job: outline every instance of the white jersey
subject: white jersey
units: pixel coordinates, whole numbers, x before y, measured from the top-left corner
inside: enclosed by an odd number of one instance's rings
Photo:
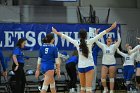
[[[70,37],[66,35],[62,34],[62,38],[64,38],[73,44],[74,44],[74,47],[75,45],[78,51],[79,57],[78,68],[85,68],[90,66],[94,66],[93,58],[92,53],[92,46],[94,42],[95,42],[104,35],[106,34],[106,31],[104,31],[102,32],[98,35],[97,35],[93,38],[86,40],[87,46],[89,51],[88,58],[85,57],[80,50],[79,46],[80,44],[79,40],[75,40]]]
[[[121,55],[123,58],[124,56],[124,62],[123,66],[130,65],[134,65],[134,61],[137,53],[136,52],[131,54],[127,54],[122,52],[118,49],[117,48],[117,53]]]
[[[136,53],[136,59],[135,57],[136,62],[140,61],[140,49],[138,49],[138,51]]]
[[[118,41],[116,43],[109,46],[108,46],[105,44],[98,41],[95,43],[102,49],[103,53],[102,64],[107,65],[111,65],[116,64],[116,60],[114,56],[115,54],[116,49],[119,47],[121,40],[119,32],[117,35],[118,35]]]

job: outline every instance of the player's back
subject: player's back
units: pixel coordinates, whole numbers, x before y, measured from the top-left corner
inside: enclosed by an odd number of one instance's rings
[[[41,59],[42,57],[41,63],[46,63],[52,65],[54,65],[55,61],[55,58],[59,57],[58,56],[58,52],[56,47],[52,44],[43,44],[43,46],[41,46],[40,50],[40,54],[39,52]]]

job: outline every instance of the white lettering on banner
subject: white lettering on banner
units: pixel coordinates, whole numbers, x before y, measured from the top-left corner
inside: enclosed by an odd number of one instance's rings
[[[32,31],[26,31],[28,32],[24,31],[4,31],[4,33],[5,35],[3,40],[6,40],[4,41],[0,41],[0,47],[14,47],[14,44],[18,43],[14,41],[18,41],[15,39],[21,39],[19,38],[25,37],[27,40],[26,46],[29,47],[35,47],[33,46],[37,45],[41,46],[42,44],[42,38],[44,35],[45,37],[47,33],[44,31],[40,32],[36,34],[36,32]],[[60,39],[60,43],[58,43],[58,37],[55,33],[54,37],[55,35],[55,45],[59,45],[63,47],[69,47],[70,44],[71,43],[66,40],[61,38]],[[63,33],[71,37],[72,33],[74,35],[74,39],[78,40],[78,32],[60,32]],[[111,37],[115,38],[115,33],[113,32],[109,32],[111,33],[107,33],[106,37],[110,36]],[[98,40],[102,42],[102,43],[106,43],[105,42],[104,38],[102,38]],[[88,36],[88,33],[87,34]]]
[[[14,35],[13,31],[4,31],[5,35],[5,46],[3,47],[14,47],[14,41],[12,41],[12,38]]]
[[[1,40],[0,45],[1,48],[3,44]]]
[[[38,39],[38,43],[41,47],[42,45],[42,40],[41,36],[43,35],[46,36],[46,32],[41,32],[38,34],[38,38],[37,41]]]
[[[68,41],[65,39],[61,39],[62,46],[63,48],[65,44],[65,40],[67,43],[67,47],[69,47],[69,41]],[[63,34],[70,36],[71,36],[72,32],[63,32]],[[61,33],[62,33],[62,32],[61,31]]]
[[[35,32],[31,31],[28,31],[26,34],[27,41],[26,46],[28,47],[32,47],[36,45]],[[30,45],[28,42],[29,40],[31,43]],[[34,38],[33,39],[33,37],[34,37]]]
[[[18,40],[23,37],[24,37],[24,31],[15,31],[15,37],[18,37]]]
[[[78,32],[73,32],[74,34],[75,39],[79,40],[78,39]]]
[[[114,32],[110,32],[106,34],[106,39],[108,37],[115,38],[115,36]]]
[[[88,37],[89,39],[94,37],[95,36],[96,28],[90,27],[89,26],[89,30]]]

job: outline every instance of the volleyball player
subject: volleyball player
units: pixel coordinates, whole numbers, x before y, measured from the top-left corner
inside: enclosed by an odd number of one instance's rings
[[[87,39],[87,32],[84,30],[79,31],[79,34],[80,40],[75,40],[68,36],[60,33],[61,32],[57,32],[57,30],[52,27],[52,31],[56,34],[63,38],[64,38],[76,46],[78,53],[79,57],[78,64],[78,68],[80,80],[81,89],[80,93],[92,93],[92,85],[94,70],[94,65],[92,53],[92,46],[94,42],[95,42],[104,35],[116,27],[116,23],[117,22],[113,23],[111,27],[105,30],[99,34],[95,36],[95,37],[88,40]]]
[[[133,74],[134,74],[134,63],[137,52],[131,54],[127,53],[125,53],[121,52],[118,48],[117,51],[117,53],[121,55],[123,58],[124,56],[124,65],[123,63],[124,69],[123,68],[124,72],[124,79],[126,83],[127,90],[129,93],[130,89],[130,86]],[[132,49],[131,45],[130,47],[129,45],[129,49]]]
[[[102,63],[101,76],[101,81],[104,88],[104,89],[103,93],[107,93],[108,91],[108,89],[106,83],[107,74],[109,73],[110,87],[110,93],[113,93],[114,87],[114,80],[116,69],[116,61],[114,55],[117,48],[119,47],[121,40],[119,32],[119,27],[117,32],[118,40],[115,44],[112,44],[112,38],[110,37],[108,37],[106,41],[108,43],[106,44],[102,43],[98,41],[95,43],[102,49],[103,53]]]
[[[136,65],[136,81],[138,85],[139,89],[140,87],[140,45],[137,45],[136,47],[131,50],[128,48],[130,54],[136,52],[137,52],[136,59],[135,59],[137,64]],[[140,38],[137,38],[139,41],[140,44]],[[127,48],[129,45],[128,43]]]
[[[54,76],[55,62],[56,64],[56,72],[58,76],[59,79],[60,77],[60,62],[57,60],[59,60],[58,57],[58,50],[56,46],[54,46],[54,34],[50,33],[51,34],[47,34],[43,41],[44,44],[41,47],[39,51],[39,55],[37,63],[37,67],[36,74],[35,73],[36,78],[38,78],[40,73],[40,69],[41,67],[41,71],[44,75],[44,80],[42,88],[41,93],[46,93],[48,89],[48,85],[50,85],[51,93],[56,93],[55,83]]]

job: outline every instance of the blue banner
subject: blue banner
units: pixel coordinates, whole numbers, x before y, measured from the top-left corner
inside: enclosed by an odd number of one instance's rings
[[[89,36],[91,35],[92,29],[99,28],[101,29],[100,32],[110,27],[110,25],[92,24],[28,24],[30,23],[26,24],[10,23],[1,23],[0,26],[0,48],[1,46],[3,50],[12,50],[16,45],[17,40],[22,37],[26,38],[27,40],[26,46],[31,48],[33,50],[38,50],[42,44],[41,40],[45,37],[46,34],[51,32],[51,30],[52,26],[56,28],[58,31],[68,35],[75,39],[78,39],[78,31],[81,29],[85,29],[88,33],[91,29],[91,33],[90,31]],[[60,50],[70,50],[74,49],[74,46],[70,43],[64,39],[61,38],[56,35],[55,36],[55,44],[58,48]],[[100,40],[103,42],[107,41],[106,40],[106,37],[111,36],[115,41],[117,38],[117,33],[116,29],[114,29],[108,34],[104,36],[105,37]],[[120,26],[119,24],[118,26]]]

